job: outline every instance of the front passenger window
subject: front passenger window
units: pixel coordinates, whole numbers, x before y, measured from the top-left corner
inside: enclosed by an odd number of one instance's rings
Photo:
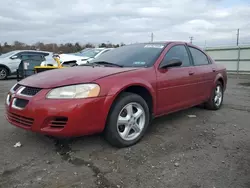
[[[14,55],[9,58],[13,60],[16,59],[20,59],[20,53],[16,53],[18,54],[14,54]]]
[[[186,67],[191,65],[190,64],[189,56],[186,49],[184,45],[175,45],[177,46],[173,46],[167,53],[164,58],[164,62],[167,62],[173,59],[179,58],[182,62],[182,67]]]

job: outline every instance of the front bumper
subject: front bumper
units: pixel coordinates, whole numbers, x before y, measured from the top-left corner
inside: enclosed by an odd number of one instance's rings
[[[78,136],[87,135],[103,131],[108,113],[108,110],[111,104],[112,103],[106,102],[112,97],[103,97],[84,99],[76,99],[66,100],[62,99],[58,100],[53,99],[45,99],[46,94],[50,90],[44,89],[42,90],[33,97],[25,96],[18,94],[18,88],[17,92],[10,92],[11,98],[6,101],[6,117],[9,122],[14,125],[21,128],[35,132],[53,136],[66,137]],[[23,108],[18,108],[16,105],[16,99],[26,100],[28,101],[27,105]]]

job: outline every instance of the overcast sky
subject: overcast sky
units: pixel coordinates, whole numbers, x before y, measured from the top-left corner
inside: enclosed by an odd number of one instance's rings
[[[190,36],[194,36],[194,43],[204,45],[206,40],[207,46],[211,45],[234,44],[236,40],[236,29],[240,28],[241,43],[250,43],[250,0],[0,0],[0,43],[6,42],[12,42],[16,40],[28,43],[34,43],[40,41],[48,43],[51,42],[63,43],[68,42],[77,42],[84,43],[88,42],[97,43],[105,42],[120,43],[120,42],[129,43],[150,41],[151,32],[154,32],[154,40],[158,41],[171,40],[176,40],[189,41]]]

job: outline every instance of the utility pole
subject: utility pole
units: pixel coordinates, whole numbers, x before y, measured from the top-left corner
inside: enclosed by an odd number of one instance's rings
[[[154,34],[152,32],[151,34],[151,42],[153,42],[154,38]]]
[[[239,28],[237,31],[237,47],[239,44]]]
[[[193,36],[189,37],[190,38],[190,42],[192,45],[193,37]]]

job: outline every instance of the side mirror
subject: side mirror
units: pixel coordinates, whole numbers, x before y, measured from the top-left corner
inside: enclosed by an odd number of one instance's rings
[[[18,57],[19,56],[15,55],[9,58],[13,59],[17,59]]]
[[[182,61],[180,59],[174,58],[176,59],[172,59],[169,61],[164,61],[164,59],[160,65],[160,68],[163,69],[165,69],[169,67],[178,67],[182,65]]]

